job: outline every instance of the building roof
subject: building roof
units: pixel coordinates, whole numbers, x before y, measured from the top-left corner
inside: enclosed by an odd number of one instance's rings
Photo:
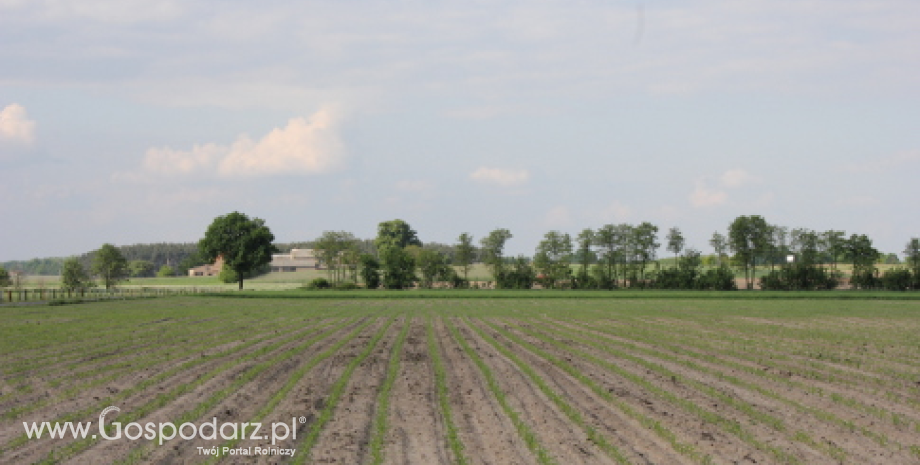
[[[290,258],[290,256],[281,255],[283,256],[274,255],[270,265],[276,267],[315,267],[316,263],[316,259],[312,258]]]
[[[317,258],[313,249],[292,249],[289,255],[293,258]]]

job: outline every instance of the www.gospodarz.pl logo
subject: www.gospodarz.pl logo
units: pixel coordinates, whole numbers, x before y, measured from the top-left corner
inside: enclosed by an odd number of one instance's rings
[[[187,422],[177,426],[173,422],[147,423],[130,422],[123,427],[121,422],[104,423],[106,415],[120,411],[119,407],[109,406],[99,414],[98,434],[91,434],[92,422],[67,422],[63,423],[37,422],[22,422],[28,439],[40,439],[45,433],[52,439],[65,438],[84,439],[88,436],[93,439],[118,440],[124,439],[135,441],[143,438],[151,441],[156,440],[159,446],[178,437],[187,441],[198,438],[206,440],[265,440],[270,438],[272,446],[287,439],[296,440],[297,434],[297,424],[306,422],[305,418],[292,418],[290,423],[282,422],[273,422],[267,428],[268,435],[263,435],[263,424],[257,422],[243,423],[227,422],[218,424],[216,416],[210,421],[198,424]],[[218,455],[294,455],[296,449],[264,448],[260,447],[233,448],[227,447],[215,448],[199,448],[199,454]]]

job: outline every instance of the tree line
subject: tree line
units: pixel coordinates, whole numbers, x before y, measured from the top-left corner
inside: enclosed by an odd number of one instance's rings
[[[875,264],[899,260],[876,250],[868,236],[831,230],[822,232],[770,224],[761,215],[738,216],[723,232],[715,231],[708,242],[713,250],[714,266],[704,267],[702,251],[688,246],[679,228],[669,228],[661,244],[658,226],[647,222],[636,224],[609,224],[596,229],[584,229],[575,237],[559,231],[548,231],[537,246],[533,256],[505,256],[506,243],[514,237],[508,229],[498,228],[479,240],[477,246],[472,235],[463,232],[448,252],[428,248],[420,241],[416,232],[403,219],[379,223],[374,253],[360,250],[353,235],[346,232],[327,231],[313,243],[322,261],[328,265],[331,282],[321,279],[316,287],[354,286],[361,280],[370,288],[432,287],[436,283],[453,287],[469,287],[468,273],[473,263],[482,263],[490,270],[494,287],[507,289],[552,288],[595,289],[636,288],[736,290],[735,274],[740,274],[746,288],[753,289],[756,283],[761,289],[790,290],[834,289],[844,282],[844,272],[837,267],[842,263],[850,265],[849,285],[862,289],[920,289],[920,238],[910,238],[903,252],[907,266],[880,272]],[[662,266],[657,254],[662,245],[674,256],[670,266]]]
[[[638,288],[733,290],[738,272],[749,290],[757,283],[761,289],[792,290],[834,289],[843,282],[844,274],[837,264],[849,264],[849,285],[863,289],[920,289],[920,238],[910,238],[903,252],[906,266],[880,272],[875,264],[893,258],[880,253],[866,234],[847,234],[843,231],[821,231],[770,224],[761,215],[739,216],[729,224],[725,232],[715,231],[709,240],[714,266],[703,266],[704,256],[698,248],[688,247],[679,227],[669,228],[661,244],[658,227],[650,222],[609,224],[596,229],[584,229],[575,237],[559,231],[548,231],[537,245],[533,256],[505,256],[505,246],[513,236],[509,229],[497,228],[477,241],[469,232],[460,233],[455,244],[423,243],[409,224],[399,219],[379,223],[375,239],[360,239],[346,231],[327,231],[312,241],[279,244],[263,220],[235,212],[216,218],[198,243],[168,244],[140,244],[118,247],[107,244],[95,251],[61,261],[59,273],[69,285],[86,285],[91,274],[98,276],[106,287],[130,277],[185,275],[188,269],[223,257],[225,265],[224,281],[243,283],[244,279],[266,271],[273,253],[294,248],[312,248],[328,273],[329,279],[320,278],[311,283],[312,287],[357,287],[397,289],[443,286],[458,288],[471,286],[469,273],[474,263],[484,263],[491,275],[490,287],[510,289],[551,288],[593,289]],[[663,244],[673,257],[670,266],[663,266],[657,253]],[[8,284],[10,274],[0,267],[0,286]]]

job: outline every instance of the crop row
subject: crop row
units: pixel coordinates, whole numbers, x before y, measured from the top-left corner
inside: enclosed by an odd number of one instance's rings
[[[38,414],[56,411],[54,422],[91,420],[108,404],[122,407],[117,422],[171,421],[197,423],[215,416],[260,424],[293,414],[302,417],[296,438],[285,438],[282,446],[297,450],[293,464],[328,460],[381,463],[398,460],[399,444],[423,428],[440,436],[431,461],[474,462],[499,447],[529,463],[702,463],[751,460],[770,463],[838,463],[920,461],[920,405],[910,402],[913,358],[898,362],[887,354],[915,354],[903,332],[911,325],[878,324],[878,328],[897,333],[886,339],[878,333],[861,335],[852,322],[831,316],[778,318],[731,314],[697,314],[674,308],[658,311],[608,308],[596,303],[570,303],[570,312],[554,301],[419,301],[341,303],[331,300],[315,307],[278,299],[258,319],[250,312],[260,302],[199,325],[163,324],[167,331],[137,324],[162,320],[151,315],[110,324],[88,315],[103,328],[134,328],[134,336],[101,341],[78,333],[66,341],[64,356],[31,345],[38,364],[30,368],[16,355],[3,359],[5,382],[27,373],[48,378],[59,372],[66,384],[42,398],[23,392],[1,393],[6,427]],[[204,440],[158,445],[157,440],[132,443],[126,448],[98,439],[39,441],[4,433],[0,461],[58,462],[106,460],[126,464],[149,462],[219,462],[233,458],[197,455],[194,448]],[[73,401],[82,391],[99,390],[118,378],[134,376],[136,381],[92,400]],[[409,382],[429,405],[420,410],[403,408]],[[500,438],[487,437],[476,425],[487,421],[507,426]],[[257,444],[244,437],[222,440],[218,447],[236,448]],[[398,416],[423,410],[434,412],[433,424],[421,417],[407,421]],[[64,328],[54,328],[42,336],[65,334]],[[30,381],[42,390],[47,383],[39,379]],[[90,311],[118,303],[100,303]],[[481,396],[462,386],[478,387]]]

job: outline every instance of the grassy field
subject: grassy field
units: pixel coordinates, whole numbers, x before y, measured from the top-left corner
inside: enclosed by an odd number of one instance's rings
[[[301,293],[263,293],[277,298],[179,297],[60,306],[0,307],[0,463],[294,462],[298,463],[778,463],[920,463],[920,300],[764,298],[655,298],[666,294],[619,293],[615,299],[566,298],[545,293],[492,293],[514,298],[429,298],[423,294],[390,293],[391,298],[342,298],[375,293],[321,294]],[[28,437],[23,422],[93,422],[93,434],[101,411],[111,405],[121,409],[105,418],[126,425],[262,423],[264,438],[167,437],[129,440],[127,425],[121,439]],[[209,455],[201,450],[239,450],[297,450],[292,457]]]
[[[255,290],[268,290],[291,289],[303,286],[318,277],[329,278],[329,273],[325,270],[306,270],[308,271],[270,273],[250,279],[244,280],[244,288]],[[125,287],[176,286],[202,287],[223,286],[236,289],[237,283],[224,284],[215,277],[200,277],[178,276],[179,277],[160,278],[156,277],[148,278],[132,278],[118,285]],[[45,288],[59,287],[61,279],[57,276],[29,276],[26,280],[26,287],[30,288],[47,287]],[[473,265],[469,275],[470,279],[486,281],[492,278],[484,264]]]
[[[271,273],[250,279],[244,280],[244,288],[251,290],[281,290],[294,289],[303,286],[318,277],[329,278],[329,273],[325,270],[309,270],[299,272]],[[127,288],[173,286],[196,287],[205,287],[220,286],[229,289],[237,288],[237,283],[223,284],[215,277],[196,277],[180,276],[167,278],[133,278],[119,285]],[[31,276],[26,279],[26,288],[51,288],[60,286],[60,280],[58,276]],[[475,264],[469,272],[469,280],[474,281],[489,281],[493,279],[487,267],[481,264]],[[849,276],[852,267],[848,265],[842,264],[837,267],[845,276]],[[765,276],[769,271],[769,267],[758,267],[756,277]],[[876,265],[881,274],[890,269],[900,265]],[[673,259],[663,258],[661,267],[668,268]],[[577,273],[581,268],[573,264],[573,273]],[[740,271],[736,273],[738,279],[742,280],[743,276]],[[649,269],[655,269],[651,265]]]

